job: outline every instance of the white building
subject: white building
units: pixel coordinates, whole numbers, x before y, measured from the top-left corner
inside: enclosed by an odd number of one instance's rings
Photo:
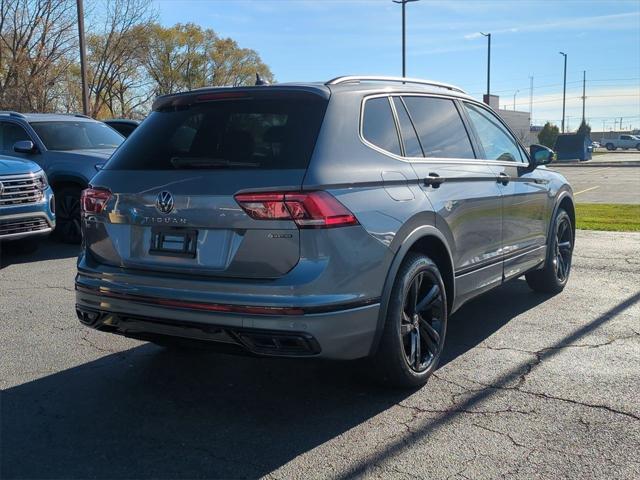
[[[515,134],[520,141],[526,146],[537,142],[537,132],[530,132],[530,113],[528,112],[500,109],[499,106],[499,96],[491,95],[488,103],[491,108],[499,114]],[[486,95],[484,95],[484,102],[486,103]]]

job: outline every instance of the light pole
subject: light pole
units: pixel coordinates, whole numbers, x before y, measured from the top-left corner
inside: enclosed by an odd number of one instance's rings
[[[419,0],[391,0],[395,3],[402,5],[402,77],[406,77],[406,31],[405,10],[406,3],[415,2]]]
[[[566,82],[567,60],[567,54],[563,52],[559,52],[559,54],[563,55],[564,59],[564,69],[563,92],[563,98],[562,117],[561,132],[565,134],[565,116],[566,94]]]
[[[88,103],[87,80],[86,58],[85,45],[84,23],[83,0],[77,0],[78,31],[79,35],[80,62],[81,70],[81,82],[82,102],[83,114],[88,116]]]
[[[486,34],[482,32],[480,32],[483,36],[487,37],[488,41],[487,64],[487,96],[486,103],[490,105],[490,99],[489,101],[490,93],[490,71],[491,49],[491,33]]]
[[[520,90],[516,90],[514,93],[513,108],[514,112],[516,109],[516,98],[517,92],[518,94]]]

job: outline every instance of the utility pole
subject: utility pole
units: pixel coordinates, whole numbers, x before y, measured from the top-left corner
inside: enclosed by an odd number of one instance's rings
[[[582,106],[582,122],[584,123],[586,122],[585,115],[585,104],[586,98],[585,94],[586,90],[586,71],[583,71],[583,85]]]
[[[564,59],[564,72],[563,91],[563,95],[562,118],[562,125],[561,132],[565,134],[565,117],[566,95],[566,81],[567,59],[567,54],[563,52],[559,52],[559,54],[563,55]]]
[[[530,123],[530,128],[533,124],[532,110],[533,108],[533,82],[534,78],[532,74],[530,77],[530,96],[529,103]]]
[[[487,62],[487,85],[486,102],[489,106],[490,102],[490,72],[491,50],[491,33],[486,34],[482,32],[480,32],[483,36],[487,37],[488,41]]]
[[[518,94],[520,90],[516,90],[514,93],[513,108],[514,112],[516,109],[516,98],[517,92]]]
[[[82,101],[83,114],[88,115],[88,102],[87,79],[86,58],[85,45],[84,22],[83,0],[77,0],[78,31],[79,35],[80,62],[81,70],[81,79]]]
[[[417,0],[392,0],[393,2],[402,5],[402,77],[406,77],[406,21],[405,8],[407,3],[419,1]]]

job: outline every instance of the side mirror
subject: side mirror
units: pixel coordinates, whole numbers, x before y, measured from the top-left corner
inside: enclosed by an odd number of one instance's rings
[[[15,152],[28,154],[37,152],[37,149],[31,140],[23,140],[23,141],[19,141],[14,144],[13,149]]]
[[[531,159],[530,168],[532,170],[541,165],[546,165],[552,162],[555,158],[555,152],[551,149],[547,147],[542,145],[535,144],[530,146],[530,155]]]

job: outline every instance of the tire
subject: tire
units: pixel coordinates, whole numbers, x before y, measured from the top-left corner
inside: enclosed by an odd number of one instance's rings
[[[82,237],[80,225],[80,197],[82,189],[78,186],[66,186],[55,192],[56,223],[56,227],[54,231],[54,238],[60,242],[72,244],[79,244]]]
[[[615,151],[616,149],[612,143],[607,143],[605,146],[607,150],[611,151]]]
[[[396,277],[389,299],[386,319],[379,347],[376,353],[370,360],[369,371],[376,380],[388,385],[404,388],[414,388],[424,385],[437,367],[444,345],[448,317],[446,291],[441,275],[435,263],[425,256],[415,253],[409,253],[403,262]],[[415,297],[417,299],[417,313]]]
[[[639,151],[640,151],[640,143],[638,143],[635,148]]]
[[[556,294],[561,292],[565,287],[568,281],[570,273],[574,243],[573,229],[570,217],[564,209],[558,208],[551,231],[553,235],[549,248],[545,265],[542,269],[533,271],[526,273],[525,277],[528,284],[531,289],[538,292]]]

